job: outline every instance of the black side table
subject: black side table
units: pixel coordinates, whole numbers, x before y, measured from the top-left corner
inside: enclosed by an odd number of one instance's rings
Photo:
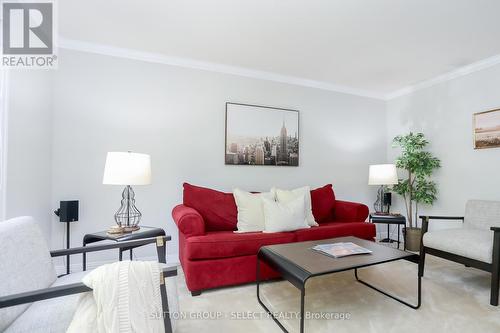
[[[398,228],[398,235],[397,244],[399,250],[400,242],[400,225],[406,226],[406,218],[402,215],[380,215],[372,212],[369,216],[369,221],[372,223],[378,223],[387,224],[387,238],[381,240],[381,242],[393,243],[395,241],[390,238],[390,231],[389,229],[391,224],[397,224]],[[404,241],[404,250],[406,250],[406,241]]]
[[[150,238],[161,236],[166,236],[165,231],[160,228],[144,226],[141,226],[139,230],[128,233],[118,234],[110,234],[105,231],[101,231],[94,233],[86,234],[83,239],[83,245],[84,247],[88,244],[100,241],[107,240],[111,240],[117,242]],[[119,248],[119,260],[122,261],[123,253],[128,250],[130,251],[130,260],[134,259],[133,258],[133,248],[140,246],[131,247]],[[86,269],[86,253],[83,253],[83,271],[87,270]],[[165,257],[165,245],[164,243],[163,252],[163,257]]]

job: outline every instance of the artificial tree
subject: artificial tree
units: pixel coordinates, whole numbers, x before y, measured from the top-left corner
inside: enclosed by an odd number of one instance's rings
[[[428,143],[423,133],[414,133],[410,132],[409,134],[395,137],[393,141],[393,147],[401,147],[401,154],[396,160],[396,168],[407,170],[407,178],[400,179],[398,184],[393,186],[393,191],[401,195],[404,199],[408,222],[409,229],[417,229],[418,203],[432,205],[436,199],[437,189],[436,183],[429,178],[434,170],[440,167],[440,160],[432,155],[430,152],[424,150]],[[412,209],[415,204],[415,210]]]

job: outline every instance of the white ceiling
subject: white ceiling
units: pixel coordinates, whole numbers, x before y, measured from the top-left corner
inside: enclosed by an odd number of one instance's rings
[[[59,32],[63,39],[76,40],[128,49],[261,71],[382,95],[386,95],[464,66],[500,54],[500,0],[249,0],[65,0],[58,2]]]

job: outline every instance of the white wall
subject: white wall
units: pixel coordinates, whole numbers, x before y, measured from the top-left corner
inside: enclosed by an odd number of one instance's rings
[[[44,70],[13,70],[9,72],[7,117],[8,127],[7,138],[7,144],[5,204],[5,214],[7,218],[23,215],[32,215],[40,224],[44,234],[49,241],[50,237],[53,206],[51,205],[52,141],[52,72]]]
[[[500,107],[500,65],[391,100],[386,103],[371,99],[284,84],[92,54],[61,50],[59,70],[53,71],[12,71],[9,91],[8,120],[8,158],[6,204],[6,216],[33,215],[41,222],[45,235],[52,238],[52,248],[63,247],[63,227],[51,213],[60,200],[78,199],[81,203],[80,221],[73,225],[72,244],[77,247],[85,233],[104,229],[113,224],[113,215],[119,204],[121,188],[101,184],[102,174],[106,152],[131,150],[151,154],[153,159],[153,185],[136,188],[138,206],[144,214],[144,224],[162,227],[175,238],[169,245],[170,254],[177,254],[177,232],[169,214],[173,206],[181,202],[183,181],[229,191],[236,186],[251,190],[265,190],[272,186],[292,187],[307,184],[318,186],[333,181],[338,198],[373,204],[376,189],[366,186],[368,164],[393,161],[398,151],[389,147],[393,136],[410,131],[423,131],[431,142],[430,150],[442,160],[443,167],[434,175],[439,187],[439,199],[432,208],[422,208],[421,213],[446,214],[462,214],[465,201],[470,198],[500,200],[498,170],[500,149],[474,150],[472,146],[472,113]],[[224,106],[227,101],[242,102],[300,109],[300,168],[224,166]],[[116,257],[114,251],[106,256],[90,255],[90,261]],[[155,251],[151,248],[138,251],[139,256],[152,256]],[[393,211],[405,212],[396,195]]]
[[[79,52],[62,50],[59,59],[59,68],[54,74],[53,181],[52,204],[56,206],[59,200],[77,199],[81,202],[80,221],[74,224],[72,235],[74,245],[79,245],[84,233],[105,229],[113,224],[113,215],[120,205],[121,187],[102,185],[102,176],[106,152],[128,150],[152,154],[153,185],[135,188],[137,205],[143,211],[143,224],[165,228],[174,238],[168,249],[172,253],[177,253],[177,230],[170,216],[171,208],[182,201],[182,185],[184,181],[228,191],[236,187],[252,190],[266,190],[275,185],[289,188],[306,184],[316,187],[332,181],[338,198],[363,202],[370,204],[374,201],[375,189],[367,186],[367,165],[386,161],[386,130],[385,103],[377,100],[266,81]],[[224,123],[225,105],[227,101],[286,107],[300,110],[300,167],[294,168],[235,166],[224,166]],[[62,247],[63,227],[54,220],[52,227],[52,247]],[[138,251],[138,255],[153,255],[153,249]]]
[[[466,200],[473,199],[500,200],[500,177],[498,171],[500,167],[500,149],[473,150],[472,122],[473,113],[500,108],[500,65],[493,67],[397,98],[387,103],[388,138],[389,142],[396,135],[406,133],[410,130],[423,132],[431,143],[429,148],[442,162],[442,168],[434,174],[439,188],[438,199],[433,207],[423,207],[421,213],[463,215]],[[393,162],[398,153],[397,149],[388,148],[389,162]],[[394,209],[404,212],[404,208],[399,200]],[[453,225],[446,222],[446,226]]]

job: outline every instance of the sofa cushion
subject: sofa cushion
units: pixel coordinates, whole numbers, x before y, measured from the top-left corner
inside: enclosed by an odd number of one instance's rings
[[[304,241],[319,240],[323,239],[347,236],[352,236],[369,240],[373,240],[376,234],[375,224],[364,222],[331,222],[329,223],[323,223],[317,227],[312,227],[309,229],[304,229],[295,231],[296,239],[297,242]]]
[[[232,193],[226,193],[202,187],[194,186],[187,183],[184,183],[183,201],[184,205],[192,208],[199,212],[203,218],[205,223],[205,227],[207,231],[229,231],[236,230],[237,222],[237,207]]]
[[[309,226],[316,226],[319,224],[315,220],[312,212],[311,199],[311,191],[309,186],[305,186],[291,190],[285,190],[274,188],[270,189],[276,193],[276,200],[281,203],[285,203],[295,199],[300,196],[304,196],[305,210],[306,219]]]
[[[451,253],[468,258],[477,260],[488,263],[492,263],[493,237],[493,232],[486,230],[467,228],[456,228],[452,229],[430,231],[424,234],[423,239],[424,246]]]
[[[233,194],[237,207],[237,232],[250,232],[263,231],[265,228],[265,221],[262,198],[267,198],[274,201],[274,193],[269,192],[263,193],[253,193],[241,190],[242,189],[234,189]]]
[[[265,221],[265,233],[271,233],[288,231],[292,231],[305,228],[311,228],[307,223],[305,205],[305,196],[303,195],[285,203],[281,203],[264,197],[262,199]]]
[[[267,233],[258,232],[244,233],[227,232],[209,232],[205,235],[201,236],[194,236],[186,239],[186,257],[191,260],[225,258],[257,254],[261,246],[294,242],[295,236],[293,232]]]
[[[312,211],[316,222],[321,223],[332,221],[334,216],[335,200],[335,196],[331,183],[323,187],[311,190],[311,199]]]

